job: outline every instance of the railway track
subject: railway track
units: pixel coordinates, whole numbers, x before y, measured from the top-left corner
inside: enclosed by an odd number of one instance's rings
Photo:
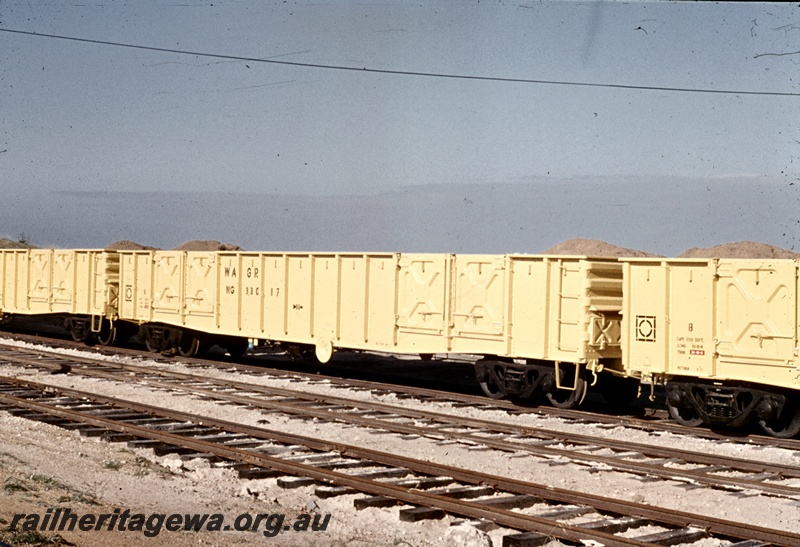
[[[204,457],[235,468],[246,476],[292,475],[298,479],[283,479],[287,487],[321,482],[318,492],[323,496],[357,492],[368,494],[354,503],[360,508],[404,503],[411,506],[400,513],[404,520],[439,517],[444,513],[485,521],[518,531],[504,537],[504,545],[541,545],[555,538],[572,542],[594,541],[607,546],[675,545],[713,536],[726,539],[736,546],[800,545],[800,535],[708,517],[541,485],[334,442],[320,440],[122,400],[87,392],[0,376],[0,404],[6,411],[113,441],[154,449],[160,453],[176,452],[188,457]]]
[[[671,421],[665,409],[649,408],[645,416],[625,415],[585,410],[560,409],[547,406],[522,406],[511,401],[490,399],[484,396],[468,394],[456,391],[413,386],[370,379],[366,380],[322,374],[316,368],[311,370],[286,360],[277,360],[283,368],[275,368],[276,356],[272,353],[234,362],[228,359],[218,360],[180,357],[180,362],[188,367],[213,368],[245,374],[312,381],[321,381],[344,387],[413,398],[426,401],[449,402],[455,405],[465,405],[487,410],[500,410],[513,414],[532,414],[554,417],[576,423],[599,424],[628,427],[644,431],[672,433],[706,439],[773,447],[800,451],[800,439],[781,439],[741,430],[725,430],[717,431],[701,427],[688,427]],[[90,347],[83,344],[57,339],[14,334],[22,341],[37,344],[46,344],[67,349],[95,352],[105,356],[121,355],[137,358],[151,359],[163,363],[174,363],[176,359],[131,348]],[[16,347],[0,344],[0,348],[11,348]]]
[[[118,382],[145,384],[150,388],[189,393],[201,398],[271,412],[279,412],[303,419],[311,419],[382,430],[401,435],[410,435],[485,447],[506,452],[529,454],[560,464],[567,461],[590,467],[594,470],[610,470],[683,483],[692,486],[698,485],[727,490],[750,490],[775,496],[800,497],[800,486],[788,483],[800,478],[800,467],[772,464],[744,459],[619,440],[605,436],[585,435],[543,428],[508,424],[392,405],[243,382],[92,359],[81,359],[58,354],[11,347],[0,347],[0,362],[10,362],[53,372],[68,371],[72,374]]]

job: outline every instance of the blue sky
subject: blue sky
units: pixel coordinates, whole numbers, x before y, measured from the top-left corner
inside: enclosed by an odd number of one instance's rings
[[[561,184],[584,191],[583,182],[678,180],[715,181],[748,179],[753,186],[788,185],[797,179],[800,156],[800,10],[795,4],[632,2],[332,2],[324,3],[243,1],[187,2],[176,4],[157,2],[0,2],[0,29],[252,59],[236,60],[0,32],[0,187],[36,192],[53,201],[58,191],[223,192],[313,196],[376,195],[429,184]],[[483,80],[339,70],[258,62],[254,59],[404,72],[477,76]],[[498,81],[491,78],[632,86],[636,89]],[[787,235],[757,233],[769,243],[787,246]],[[573,232],[589,237],[596,226],[576,223]],[[0,233],[17,234],[27,228],[0,224]],[[682,88],[713,92],[668,91],[648,88]]]

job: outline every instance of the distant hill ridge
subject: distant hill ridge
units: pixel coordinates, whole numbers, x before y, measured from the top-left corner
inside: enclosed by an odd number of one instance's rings
[[[796,253],[792,251],[768,244],[750,241],[742,241],[738,242],[723,244],[706,248],[690,248],[682,253],[678,258],[790,258],[788,259],[800,258],[800,253]]]
[[[0,238],[0,249],[27,249],[38,248],[25,240],[14,240],[6,238]]]
[[[577,255],[603,257],[658,257],[661,256],[647,252],[620,247],[604,241],[581,238],[573,238],[557,244],[542,252],[542,254],[567,255]]]
[[[787,249],[768,244],[751,241],[740,241],[703,248],[689,248],[675,258],[716,258],[795,259],[800,258],[800,254]],[[663,258],[663,256],[640,250],[621,247],[605,241],[585,238],[573,238],[559,243],[539,253],[542,254],[608,257]],[[237,245],[229,243],[221,243],[215,240],[190,240],[175,247],[174,250],[209,251],[234,251],[245,250]],[[129,240],[120,240],[106,246],[105,250],[157,250],[157,248],[140,244]],[[39,248],[24,239],[0,238],[0,249],[34,249]]]
[[[800,258],[800,254],[795,252],[772,245],[750,241],[741,241],[730,243],[722,244],[706,248],[691,248],[680,254],[677,258],[742,258],[765,259],[775,258],[782,259],[791,259]],[[566,255],[578,255],[608,257],[663,257],[644,251],[624,248],[603,241],[580,238],[576,238],[559,243],[541,253],[543,254]]]

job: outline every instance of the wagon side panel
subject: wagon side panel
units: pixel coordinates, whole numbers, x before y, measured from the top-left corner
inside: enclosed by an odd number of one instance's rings
[[[547,319],[550,313],[549,284],[551,271],[546,259],[534,257],[514,257],[511,262],[511,289],[509,302],[511,318],[511,346],[509,353],[514,356],[527,358],[542,359],[547,358],[548,329],[551,323]]]
[[[29,256],[30,250],[6,250],[1,252],[3,257],[2,298],[2,312],[13,314],[30,314],[30,307],[28,299],[28,286]]]
[[[218,255],[214,280],[216,284],[216,291],[218,302],[218,307],[216,313],[216,328],[220,334],[239,334],[241,327],[242,282],[241,284],[242,261],[240,253],[225,253]]]
[[[336,271],[331,273],[331,267],[318,260],[316,265],[315,286],[315,300],[327,292],[326,301],[315,301],[315,331],[316,343],[325,345],[329,340],[334,347],[341,348],[389,351],[394,350],[395,316],[395,304],[396,254],[343,254],[336,256]],[[330,297],[335,295],[335,303]]]
[[[215,252],[198,252],[193,251],[185,253],[182,263],[182,287],[180,291],[182,298],[180,305],[180,323],[187,328],[200,331],[212,331],[216,328],[217,290],[216,276],[217,270],[216,265],[220,257]]]
[[[30,251],[28,270],[28,289],[30,313],[35,314],[46,314],[52,312],[52,262],[53,250],[36,249]]]
[[[399,259],[397,277],[397,334],[396,351],[412,353],[437,353],[450,351],[449,309],[451,282],[451,255],[439,254],[402,254]]]
[[[152,303],[153,299],[153,268],[155,252],[151,251],[119,251],[120,261],[120,279],[119,283],[121,295],[119,310],[120,319],[137,323],[151,322],[153,315]]]
[[[369,270],[371,263],[370,257],[363,255],[345,255],[340,258],[340,276],[341,306],[336,323],[337,334],[335,345],[344,347],[357,348],[369,344],[370,336],[369,306],[370,300]],[[379,302],[376,297],[375,304]],[[391,292],[387,295],[391,297]]]
[[[502,255],[455,255],[452,260],[453,266],[453,279],[452,302],[450,313],[450,322],[452,326],[452,351],[459,353],[506,354],[508,347],[507,333],[508,295],[508,286],[506,257]]]
[[[284,291],[286,306],[286,325],[287,339],[294,342],[311,344],[313,331],[312,318],[314,271],[314,261],[312,255],[287,255],[286,274]]]
[[[714,317],[715,313],[714,292],[714,268],[711,262],[695,263],[678,261],[668,264],[666,274],[668,285],[668,306],[665,313],[669,323],[669,333],[665,369],[671,375],[711,378],[715,377],[714,346],[715,333]]]
[[[173,325],[181,325],[182,293],[184,282],[184,265],[185,253],[181,251],[156,251],[153,256],[152,270],[153,280],[152,309],[152,321]]]
[[[5,250],[0,250],[0,318],[9,307],[9,296],[7,295],[6,278],[6,273],[7,263],[10,262],[10,253]]]
[[[311,257],[312,275],[312,293],[310,298],[311,308],[311,322],[309,335],[317,343],[321,342],[335,344],[340,337],[340,325],[341,305],[342,299],[348,299],[349,295],[343,293],[341,283],[341,257],[337,255],[316,254]]]
[[[668,269],[666,263],[656,260],[637,261],[627,260],[623,265],[624,296],[623,301],[623,358],[628,374],[639,377],[666,373],[669,343],[668,304],[669,292],[667,282]]]
[[[389,351],[393,349],[396,338],[397,278],[399,255],[370,255],[365,257],[366,285],[355,289],[365,293],[365,304],[358,322],[354,322],[354,328],[364,331],[363,347],[383,351]],[[363,328],[360,326],[363,317]]]
[[[793,260],[720,260],[717,272],[716,295],[718,306],[718,314],[716,320],[719,358],[717,374],[719,378],[741,380],[797,388],[800,384],[798,377],[798,291],[798,262]]]
[[[550,305],[548,311],[547,345],[544,358],[555,361],[582,362],[585,358],[584,346],[585,342],[585,304],[582,292],[584,285],[584,272],[579,261],[572,258],[554,258],[547,261],[550,282],[546,288]]]
[[[266,254],[262,257],[264,285],[263,333],[263,337],[272,340],[283,340],[288,335],[286,278],[288,263],[288,256],[281,254]]]
[[[89,307],[84,305],[77,290],[80,280],[89,278],[88,271],[82,271],[80,267],[81,263],[88,263],[88,251],[54,250],[52,257],[52,311],[58,313],[85,313],[80,310]]]

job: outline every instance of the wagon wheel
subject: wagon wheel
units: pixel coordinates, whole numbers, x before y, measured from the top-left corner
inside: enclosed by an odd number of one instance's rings
[[[503,399],[506,395],[504,387],[504,381],[505,371],[503,365],[494,365],[486,368],[486,379],[478,383],[486,396],[492,399]]]
[[[180,332],[180,337],[177,346],[177,352],[184,357],[193,357],[198,354],[201,346],[201,341],[199,335],[191,331],[184,330]]]
[[[166,337],[161,334],[156,334],[152,329],[147,329],[145,335],[145,345],[148,351],[155,353],[159,353],[165,350],[167,345],[167,341]]]
[[[145,339],[145,345],[148,351],[154,353],[160,353],[164,346],[163,340],[159,338],[155,339],[149,336]]]
[[[97,339],[100,344],[104,346],[108,346],[112,345],[116,342],[117,334],[117,328],[109,321],[103,318],[101,329],[97,334]]]
[[[675,421],[682,425],[690,427],[695,427],[700,425],[704,422],[695,409],[690,407],[682,407],[674,406],[668,403],[667,403],[669,414]]]
[[[79,342],[85,342],[89,337],[91,333],[87,327],[87,322],[83,320],[77,320],[73,318],[70,318],[65,321],[65,326],[69,331],[74,341]]]
[[[800,404],[787,398],[787,401],[779,418],[771,420],[760,420],[759,425],[762,430],[769,435],[778,438],[790,438],[796,436],[800,431]]]
[[[588,385],[582,374],[579,374],[575,381],[575,390],[557,389],[546,393],[547,399],[554,407],[564,409],[570,409],[578,407],[583,401],[587,393]]]

